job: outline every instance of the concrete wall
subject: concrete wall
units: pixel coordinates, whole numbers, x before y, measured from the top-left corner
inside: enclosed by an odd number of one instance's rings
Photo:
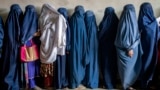
[[[41,8],[44,3],[50,3],[48,4],[52,5],[57,8],[62,7],[66,7],[69,11],[69,15],[71,15],[72,14],[75,7],[75,6],[79,5],[83,5],[86,11],[87,10],[93,10],[96,16],[97,21],[98,25],[103,16],[105,8],[109,6],[113,7],[114,8],[116,13],[118,17],[120,16],[124,5],[129,4],[133,4],[135,6],[136,10],[137,17],[138,15],[140,5],[144,2],[149,2],[151,3],[154,10],[155,15],[156,17],[160,16],[160,0],[0,0],[0,17],[1,15],[4,21],[5,21],[8,15],[9,9],[10,11],[10,6],[15,3],[19,4],[23,11],[25,10],[25,6],[30,4],[34,5],[37,9],[37,12],[40,13]]]

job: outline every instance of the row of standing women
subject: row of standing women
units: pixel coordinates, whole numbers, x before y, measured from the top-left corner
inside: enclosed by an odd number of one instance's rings
[[[77,6],[73,15],[69,18],[66,8],[60,8],[57,10],[53,7],[47,4],[43,4],[39,19],[34,6],[30,5],[27,6],[24,15],[21,9],[17,4],[12,5],[4,28],[2,19],[0,19],[0,34],[1,32],[0,41],[0,45],[2,52],[1,58],[0,73],[1,71],[0,86],[1,90],[18,90],[25,87],[34,88],[36,87],[36,82],[35,78],[39,76],[43,77],[44,81],[44,87],[51,87],[62,88],[66,87],[73,88],[77,88],[81,84],[89,88],[99,88],[99,73],[102,72],[104,86],[109,89],[116,88],[117,82],[117,73],[118,71],[121,80],[122,86],[124,90],[131,89],[133,84],[138,80],[141,82],[141,88],[148,88],[148,83],[152,80],[155,70],[157,64],[158,52],[158,25],[153,13],[152,7],[150,3],[143,3],[140,8],[138,23],[137,22],[135,10],[134,6],[130,4],[124,6],[120,19],[118,19],[112,7],[108,7],[105,9],[104,16],[99,26],[99,32],[98,29],[94,13],[90,10],[85,12],[83,6]],[[20,55],[19,49],[21,45],[31,46],[33,42],[40,48],[40,59],[35,61],[24,63],[21,62],[19,57]],[[41,34],[39,37],[36,33],[41,32]]]

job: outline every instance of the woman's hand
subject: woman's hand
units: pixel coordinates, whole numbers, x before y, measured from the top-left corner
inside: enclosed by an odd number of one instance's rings
[[[36,36],[40,36],[41,35],[40,31],[39,31],[34,34],[35,38]]]
[[[134,53],[132,49],[128,51],[128,56],[131,57],[132,57]]]

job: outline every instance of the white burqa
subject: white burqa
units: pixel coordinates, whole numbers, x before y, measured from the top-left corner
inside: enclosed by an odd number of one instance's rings
[[[66,29],[67,27],[65,18],[58,12],[57,11],[57,10],[48,4],[44,4],[42,7],[41,13],[39,19],[39,27],[41,34],[40,39],[41,43],[40,48],[40,57],[41,63],[45,63],[47,64],[52,63],[56,60],[56,56],[59,55],[65,55],[66,39]]]

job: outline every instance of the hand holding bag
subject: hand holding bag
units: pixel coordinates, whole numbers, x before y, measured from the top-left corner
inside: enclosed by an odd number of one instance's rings
[[[22,62],[31,62],[39,59],[39,50],[36,44],[35,45],[31,39],[31,41],[32,45],[30,46],[28,46],[24,45],[20,47],[20,57]]]

